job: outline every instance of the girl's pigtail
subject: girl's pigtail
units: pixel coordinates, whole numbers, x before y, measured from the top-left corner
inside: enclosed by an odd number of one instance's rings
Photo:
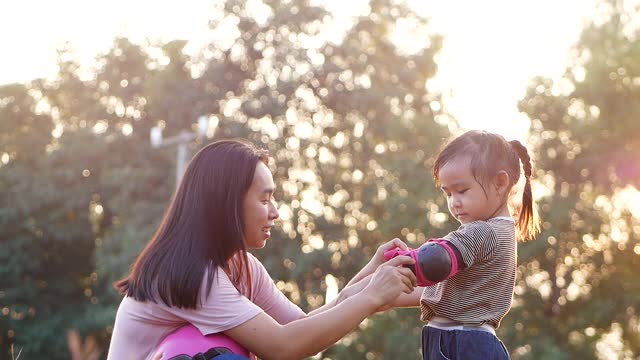
[[[525,177],[525,182],[521,207],[517,221],[516,226],[520,234],[521,239],[525,241],[533,239],[540,231],[538,213],[533,199],[531,185],[532,167],[532,163],[526,147],[516,140],[514,140],[509,142],[512,147],[518,155],[522,163]]]

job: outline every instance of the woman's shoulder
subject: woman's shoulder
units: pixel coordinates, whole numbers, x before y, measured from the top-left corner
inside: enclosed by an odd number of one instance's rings
[[[247,251],[246,253],[247,255],[247,259],[252,263],[256,263],[261,264],[260,260],[253,254],[251,252]]]
[[[155,301],[151,300],[145,301],[139,301],[129,296],[124,296],[118,309],[119,316],[125,314],[126,314],[125,318],[132,318],[150,319],[158,315],[159,312],[171,308],[161,301]]]
[[[252,282],[256,281],[256,285],[265,281],[271,281],[271,278],[267,270],[260,260],[254,255],[248,252],[247,253],[247,257],[251,271]]]
[[[247,259],[251,268],[251,270],[255,272],[255,271],[266,272],[266,268],[265,267],[259,259],[253,254],[249,252],[247,252]]]

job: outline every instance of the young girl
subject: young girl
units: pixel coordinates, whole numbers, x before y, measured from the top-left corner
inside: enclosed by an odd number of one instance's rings
[[[124,296],[117,312],[108,359],[155,359],[163,357],[154,350],[167,335],[179,328],[192,325],[197,334],[224,334],[249,351],[263,359],[298,359],[315,354],[331,345],[352,330],[379,307],[392,301],[403,292],[412,293],[416,277],[409,270],[398,265],[414,263],[410,257],[399,257],[377,268],[368,285],[360,292],[345,297],[344,292],[335,300],[307,315],[280,292],[259,260],[246,250],[265,247],[278,216],[273,197],[275,184],[267,163],[267,153],[244,142],[227,140],[210,144],[197,153],[190,163],[156,233],[132,265],[130,273],[115,285]],[[382,247],[391,248],[392,241]]]
[[[415,270],[419,288],[411,294],[399,296],[392,306],[421,306],[421,320],[428,322],[422,333],[423,359],[508,359],[509,355],[503,344],[494,334],[511,306],[516,274],[516,229],[520,240],[532,239],[539,232],[537,215],[531,189],[532,164],[526,148],[518,141],[507,142],[502,136],[483,131],[469,131],[449,142],[439,154],[433,168],[433,175],[446,197],[451,215],[457,219],[461,226],[441,239],[432,239],[419,249],[408,251],[397,249],[385,253],[380,249],[371,261],[350,283],[354,283],[365,277],[380,263],[397,255],[409,255],[416,260]],[[525,181],[521,205],[516,222],[511,216],[508,205],[508,199],[521,174],[521,164],[524,171]]]

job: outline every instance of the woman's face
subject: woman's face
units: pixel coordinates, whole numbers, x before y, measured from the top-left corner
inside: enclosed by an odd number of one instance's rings
[[[243,231],[247,248],[252,249],[261,248],[265,246],[267,240],[271,235],[271,230],[274,225],[274,221],[279,215],[274,203],[273,195],[275,188],[272,174],[266,165],[262,162],[258,162],[251,186],[245,196],[243,202],[242,217],[243,215]]]

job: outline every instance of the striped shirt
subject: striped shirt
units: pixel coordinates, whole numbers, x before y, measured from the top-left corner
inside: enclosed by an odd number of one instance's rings
[[[448,241],[460,251],[466,268],[452,278],[425,288],[421,297],[421,320],[428,321],[437,315],[462,323],[477,325],[488,323],[498,328],[502,319],[511,308],[516,275],[517,249],[515,237],[515,228],[513,219],[508,217],[498,217],[483,221],[477,221],[460,226],[457,230],[446,235],[443,239]]]

